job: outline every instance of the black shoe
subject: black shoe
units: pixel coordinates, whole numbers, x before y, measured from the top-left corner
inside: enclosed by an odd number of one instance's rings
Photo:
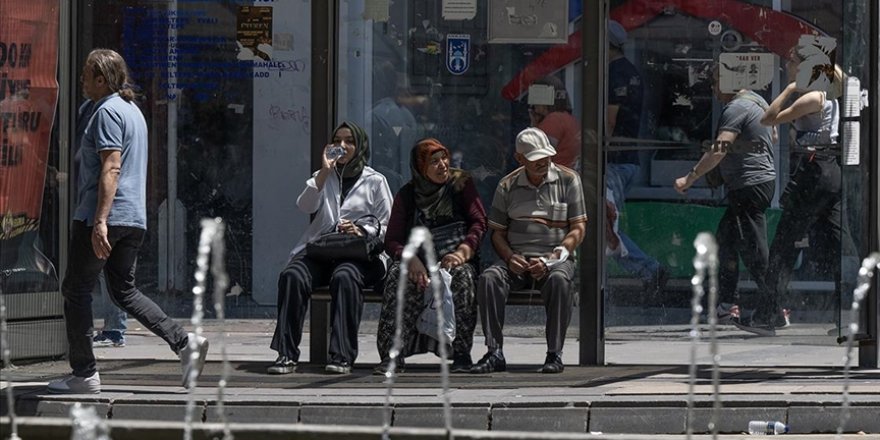
[[[114,347],[118,348],[125,347],[125,339],[120,332],[113,332],[113,333],[104,331],[99,333],[92,338],[93,347]]]
[[[731,323],[741,330],[756,334],[762,336],[776,336],[775,326],[772,323],[764,322],[755,318],[754,313],[749,317],[732,318]]]
[[[350,374],[352,367],[350,363],[342,361],[334,361],[324,367],[326,373],[343,375],[344,374]]]
[[[453,360],[450,370],[451,373],[469,373],[473,365],[472,359],[470,354],[455,354]]]
[[[559,353],[547,353],[543,367],[538,371],[542,373],[552,374],[559,373],[563,372],[564,368],[563,362]]]
[[[722,325],[729,324],[733,324],[733,320],[740,320],[740,309],[738,305],[730,303],[725,303],[723,302],[718,304],[715,311],[716,315],[716,320],[717,324]]]
[[[479,362],[473,365],[469,372],[473,374],[486,374],[496,372],[501,372],[506,371],[506,362],[503,353],[499,348],[488,352],[483,356]]]
[[[390,359],[385,359],[378,365],[373,369],[373,375],[385,375],[388,373],[390,365]],[[404,358],[398,358],[396,361],[395,373],[401,373],[405,372],[405,362]]]
[[[292,360],[285,356],[281,355],[276,360],[272,365],[267,368],[267,372],[270,374],[288,374],[293,372],[298,362]]]

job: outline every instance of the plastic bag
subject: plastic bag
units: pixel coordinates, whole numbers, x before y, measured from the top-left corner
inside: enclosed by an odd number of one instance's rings
[[[441,303],[443,314],[443,325],[442,329],[444,338],[443,343],[450,344],[455,339],[456,333],[456,328],[453,298],[451,287],[452,277],[448,270],[441,268],[438,272],[440,276],[432,278],[431,283],[424,291],[424,302],[425,306],[419,317],[417,324],[417,331],[439,341],[441,340],[437,336],[437,306],[434,299],[433,288],[433,283],[437,282],[441,284]]]

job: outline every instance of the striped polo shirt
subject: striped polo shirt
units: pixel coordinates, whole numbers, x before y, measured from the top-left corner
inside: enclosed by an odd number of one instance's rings
[[[506,231],[508,242],[514,252],[528,257],[545,255],[561,244],[572,223],[585,222],[587,219],[581,181],[579,175],[569,168],[551,163],[544,181],[537,187],[529,183],[524,166],[519,168],[502,178],[496,189],[488,220],[489,226],[495,230]]]

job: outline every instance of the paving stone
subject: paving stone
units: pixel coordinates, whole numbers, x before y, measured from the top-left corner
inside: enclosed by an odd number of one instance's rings
[[[614,407],[594,407],[590,408],[588,432],[616,433],[651,434],[679,434],[685,432],[685,425],[686,407],[638,407],[634,408]]]
[[[15,405],[17,416],[28,417],[54,417],[69,418],[71,409],[77,403],[73,401],[41,400],[29,399],[19,399]],[[80,402],[85,407],[91,406],[94,407],[97,415],[106,419],[110,408],[110,404],[97,402]]]
[[[442,406],[422,407],[403,407],[399,406],[395,408],[393,425],[397,427],[444,427],[445,425]],[[482,407],[452,407],[452,426],[456,429],[489,430],[489,405]]]
[[[228,421],[232,423],[297,423],[299,420],[299,411],[300,409],[298,405],[230,405],[226,404],[224,408],[225,415]],[[208,405],[205,411],[205,418],[207,422],[220,422],[216,405]]]
[[[530,408],[493,407],[491,411],[491,429],[507,431],[537,431],[586,433],[588,407],[552,407]]]
[[[591,407],[622,407],[626,408],[639,407],[660,407],[664,408],[677,407],[686,407],[687,403],[687,397],[680,395],[645,395],[641,396],[610,396],[598,397],[592,400],[590,404]],[[702,397],[698,396],[696,400],[701,401]]]
[[[716,421],[719,433],[736,433],[747,432],[749,421],[756,420],[785,420],[786,412],[786,408],[782,407],[767,407],[763,408],[755,407],[728,407],[724,406],[720,411]],[[694,433],[709,433],[708,425],[712,414],[712,409],[708,408],[695,408],[694,413],[694,420],[692,424]]]
[[[300,410],[300,422],[308,424],[343,425],[382,426],[384,418],[384,411],[382,406],[342,406],[320,405],[303,405]]]
[[[840,421],[840,406],[794,406],[788,409],[788,423],[791,433],[805,434],[816,433],[835,433]],[[849,411],[850,416],[845,426],[845,432],[851,433],[862,431],[868,433],[880,433],[880,407],[874,406],[850,406]]]
[[[181,422],[185,420],[186,412],[186,405],[172,404],[142,404],[120,403],[114,403],[112,407],[112,419],[117,420],[121,419],[140,420],[176,421]],[[196,402],[195,410],[193,420],[200,423],[203,419],[205,406],[204,402]]]

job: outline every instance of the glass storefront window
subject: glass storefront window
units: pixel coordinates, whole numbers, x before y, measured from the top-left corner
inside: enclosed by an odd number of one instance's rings
[[[785,66],[790,52],[802,38],[844,70],[846,78],[868,84],[865,47],[866,24],[859,20],[865,4],[843,7],[833,2],[768,2],[731,0],[715,2],[611,2],[607,40],[609,56],[604,166],[606,215],[590,224],[606,231],[605,319],[609,362],[641,362],[629,341],[668,341],[672,348],[687,340],[694,237],[699,231],[715,231],[730,202],[732,184],[710,188],[703,177],[684,196],[674,189],[675,179],[686,175],[717,135],[726,100],[715,92],[714,71],[728,94],[750,88],[767,106],[785,89],[798,66]],[[441,2],[420,2],[366,14],[364,1],[340,2],[338,99],[339,119],[361,121],[370,133],[373,149],[372,166],[387,176],[393,192],[409,179],[409,152],[414,138],[436,137],[453,151],[453,164],[473,172],[484,204],[489,205],[498,179],[518,166],[513,159],[513,139],[518,131],[533,124],[529,112],[536,86],[550,86],[555,95],[569,98],[572,115],[579,121],[581,109],[580,27],[581,1],[568,2],[569,16],[560,42],[492,40],[492,2],[477,2],[476,13],[466,19],[446,15]],[[806,343],[820,352],[838,344],[840,313],[852,288],[859,255],[865,254],[866,214],[852,201],[861,199],[866,177],[865,131],[845,122],[855,115],[840,113],[839,137],[828,146],[834,156],[848,143],[861,153],[861,161],[847,163],[839,156],[840,170],[832,186],[839,187],[840,209],[806,230],[780,265],[791,264],[791,281],[781,288],[779,303],[791,325],[772,338],[752,339],[752,334],[725,321],[725,336],[747,351],[756,344],[787,346]],[[798,136],[787,122],[776,125],[777,137],[767,145],[775,176],[762,180],[766,190],[766,245],[768,254],[786,208],[786,188],[799,164]],[[722,302],[740,306],[743,324],[766,295],[764,279],[757,279],[745,248],[743,258],[725,273]],[[451,63],[462,38],[469,49],[467,70],[461,73]],[[860,98],[859,86],[833,100],[841,110]],[[770,355],[767,363],[808,363],[813,361]],[[482,249],[485,265],[495,259],[488,239]],[[547,17],[507,11],[507,24],[515,17]],[[751,356],[726,359],[730,363],[756,362]],[[685,349],[668,361],[687,362]],[[542,313],[524,313],[531,319],[541,319]],[[840,240],[831,231],[840,226]]]
[[[868,124],[857,125],[861,90],[877,81],[868,75],[866,2],[729,0],[706,3],[671,1],[610,1],[608,43],[606,127],[602,146],[605,186],[589,196],[606,200],[607,214],[591,220],[590,227],[605,230],[604,310],[609,362],[640,362],[616,347],[630,341],[669,341],[671,348],[686,339],[693,239],[698,231],[715,231],[731,197],[728,187],[709,188],[702,178],[682,196],[672,185],[702,157],[704,142],[716,138],[725,103],[713,91],[715,65],[726,82],[753,90],[769,104],[784,90],[796,66],[788,66],[790,51],[804,35],[828,38],[835,48],[819,43],[815,47],[846,74],[845,93],[835,100],[840,108],[837,150],[858,151],[858,160],[839,156],[840,211],[824,218],[842,227],[838,241],[824,222],[799,238],[784,301],[792,326],[771,339],[754,339],[734,325],[723,328],[733,343],[816,346],[818,351],[835,345],[858,257],[867,253],[868,213],[861,202],[868,193]],[[235,295],[231,308],[246,316],[273,316],[278,272],[308,221],[291,200],[313,170],[311,115],[326,110],[312,108],[310,2],[210,2],[128,0],[121,2],[98,0],[78,6],[76,64],[93,47],[111,47],[124,55],[145,98],[141,103],[150,127],[149,233],[140,258],[139,286],[179,305],[191,287],[199,218],[219,216],[227,220],[227,265]],[[385,11],[364,0],[339,1],[336,10],[335,121],[352,120],[367,128],[372,148],[371,166],[385,175],[394,193],[410,179],[410,150],[417,139],[434,136],[451,150],[452,165],[471,172],[484,205],[489,207],[498,180],[518,166],[513,155],[515,135],[555,109],[578,124],[584,111],[582,78],[583,2],[517,2],[514,10],[478,0],[473,10],[446,10],[442,1],[397,2]],[[768,248],[787,209],[784,193],[800,160],[790,123],[777,124],[778,138],[771,146],[775,174],[766,212]],[[741,303],[744,310],[764,295],[748,265],[740,261],[724,300]],[[580,138],[570,148],[554,135],[564,164],[581,171]],[[541,327],[542,310],[512,307],[511,320],[527,326]],[[487,236],[482,245],[482,265],[492,264],[496,257]],[[802,362],[773,356],[769,363]],[[745,357],[729,359],[732,364],[752,362]],[[568,335],[578,334],[576,321]]]
[[[864,242],[866,222],[860,205],[867,172],[865,132],[857,124],[861,90],[869,80],[864,49],[866,26],[860,18],[867,4],[844,6],[837,2],[815,1],[796,4],[731,0],[707,3],[682,3],[666,8],[661,1],[640,9],[625,1],[611,2],[610,17],[621,25],[627,37],[621,51],[639,73],[644,89],[637,140],[618,138],[614,132],[608,140],[607,184],[611,190],[619,161],[611,157],[618,150],[637,152],[636,168],[624,179],[629,186],[618,223],[629,257],[616,256],[609,261],[606,327],[609,342],[666,340],[673,348],[686,337],[679,329],[688,322],[694,237],[705,230],[721,233],[721,279],[719,296],[725,314],[734,303],[738,306],[741,326],[723,326],[722,337],[731,344],[741,344],[742,353],[725,357],[726,363],[799,363],[811,361],[783,355],[791,345],[814,346],[817,354],[837,346],[841,310],[848,307]],[[728,129],[743,137],[749,134],[732,129],[725,105],[741,89],[753,90],[768,106],[796,78],[800,90],[782,105],[787,106],[808,87],[822,90],[828,106],[816,115],[840,121],[833,134],[821,142],[803,142],[806,121],[774,123],[779,138],[769,146],[772,171],[749,162],[738,168],[730,165],[744,157],[728,153],[720,166],[726,185],[711,188],[704,176],[682,195],[674,190],[675,179],[687,176],[719,132]],[[775,330],[776,337],[757,337],[750,331],[763,325],[753,310],[762,310],[774,291],[778,292],[778,326],[793,325]],[[767,198],[753,208],[766,211],[766,233],[749,234],[755,226],[731,215],[731,206],[751,206],[762,197]],[[629,352],[609,349],[610,362],[638,362]],[[774,346],[773,355],[753,355],[754,344]],[[767,173],[748,186],[740,179],[749,173]],[[841,68],[846,77],[831,84],[833,65]],[[811,183],[803,174],[821,169],[823,178]],[[616,35],[609,26],[609,47],[613,55]],[[669,360],[686,361],[685,353],[672,352]],[[792,63],[792,50],[800,51],[799,63]],[[609,89],[609,106],[620,90]],[[716,72],[723,92],[721,96],[714,86]],[[769,180],[759,193],[755,182]],[[824,78],[830,79],[824,88],[814,84]],[[840,362],[840,356],[826,356],[830,363]],[[766,236],[764,245],[751,236]]]
[[[170,304],[185,304],[193,279],[199,222],[204,217],[222,217],[226,225],[226,265],[234,296],[229,300],[233,312],[261,314],[259,306],[275,304],[277,273],[307,220],[300,215],[290,197],[290,188],[297,187],[308,173],[310,134],[310,4],[299,2],[268,2],[258,5],[243,2],[209,1],[200,2],[166,1],[91,1],[79,9],[80,36],[76,58],[78,64],[92,47],[107,47],[117,50],[127,59],[133,78],[143,95],[141,106],[150,127],[150,146],[147,237],[141,251],[138,283],[147,292],[164,292]],[[186,313],[184,306],[175,312]]]

